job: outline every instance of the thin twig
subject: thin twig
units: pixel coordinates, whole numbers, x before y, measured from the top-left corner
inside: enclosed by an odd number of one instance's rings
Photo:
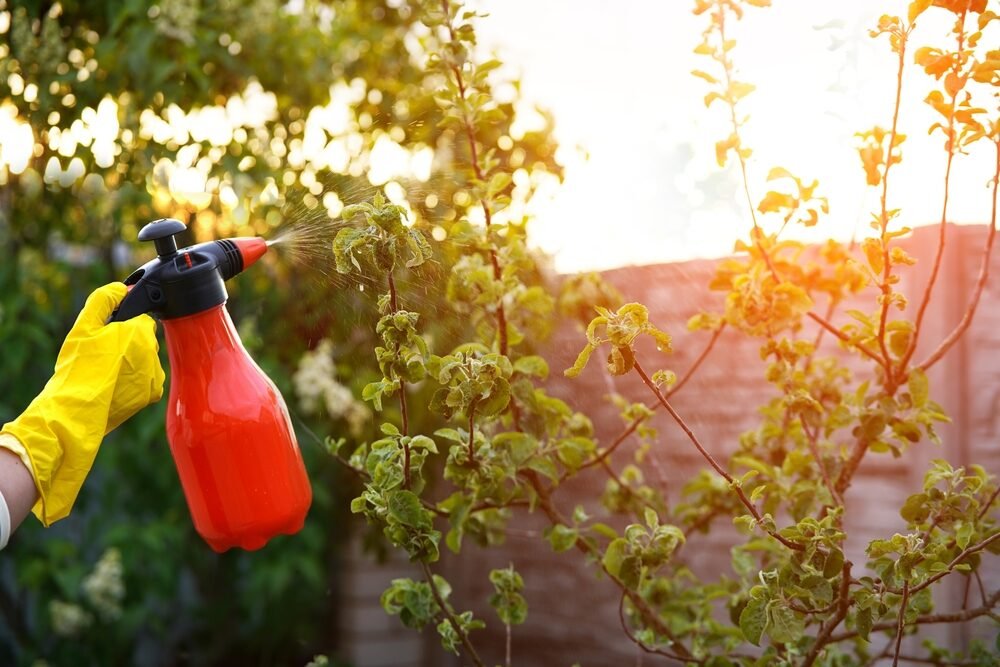
[[[973,554],[985,549],[991,544],[1000,538],[1000,530],[989,537],[983,540],[977,544],[966,548],[950,562],[946,569],[930,577],[922,583],[914,587],[909,593],[916,594],[954,571],[955,567],[961,563],[964,559]]]
[[[858,350],[884,368],[886,367],[885,361],[875,352],[860,342],[854,341],[831,323],[815,312],[809,311],[806,315],[836,337],[842,342]]]
[[[730,487],[762,528],[775,539],[787,547],[799,551],[805,550],[802,545],[789,540],[770,528],[762,525],[762,517],[755,506],[746,496],[741,487],[736,481],[715,459],[704,447],[690,428],[683,419],[668,402],[658,387],[645,372],[637,359],[634,363],[634,368],[647,386],[654,394],[663,406],[714,470],[728,482]]]
[[[403,436],[408,436],[408,417],[406,393],[406,382],[402,378],[398,378],[400,385],[399,390],[399,398],[401,417],[401,430]],[[411,486],[411,479],[410,466],[411,452],[408,444],[404,442],[402,445],[404,457],[403,473],[404,472],[403,488],[408,490]],[[391,313],[396,314],[399,310],[396,289],[391,269],[387,274]],[[400,347],[398,341],[395,346],[395,353],[398,355]]]
[[[462,103],[462,118],[465,132],[470,151],[470,160],[474,175],[481,182],[485,182],[486,178],[479,161],[475,127],[465,108],[465,104],[467,97],[467,90],[461,68],[458,64],[452,63],[450,68],[455,77],[456,83]],[[497,304],[498,335],[499,349],[500,353],[506,356],[509,350],[506,314],[502,295]],[[441,5],[446,17],[445,24],[452,44],[458,42],[451,16],[449,0],[441,0]],[[489,230],[492,223],[492,213],[488,195],[484,194],[480,202],[484,215],[487,239],[489,244]],[[495,249],[490,245],[489,256],[493,270],[494,280],[500,281],[502,277],[502,269]]]
[[[428,564],[421,562],[421,566],[434,598],[442,612],[457,635],[466,651],[468,659],[469,657],[477,667],[484,667],[484,664],[477,653],[469,638],[460,625],[441,594],[434,579],[433,574]]]
[[[955,125],[955,108],[960,88],[952,93],[949,109],[946,146],[947,154],[944,182],[944,189],[937,252],[915,319],[913,332],[907,350],[899,364],[899,371],[903,373],[916,350],[923,323],[939,273],[946,244],[947,216],[950,188],[950,178],[956,146]],[[957,22],[960,26],[957,42],[957,52],[961,54],[965,41],[965,22],[968,10],[967,2]],[[961,59],[955,58],[952,70],[953,74],[960,75]]]
[[[469,438],[468,439],[468,455],[470,464],[475,464],[475,459],[474,441],[475,427],[474,417],[475,415],[475,400],[470,405],[468,411]]]
[[[832,501],[838,505],[843,506],[843,499],[836,489],[831,480],[825,464],[822,458],[818,443],[818,432],[812,432],[800,417],[800,423],[806,436],[810,451],[815,459],[825,485],[830,493]]]
[[[505,667],[511,667],[512,645],[512,630],[510,622],[505,623],[506,634],[505,651]]]
[[[977,521],[981,521],[993,504],[1000,493],[1000,485],[999,485],[993,492],[988,500],[977,515]]]
[[[643,651],[650,654],[654,654],[666,657],[682,663],[690,662],[690,659],[683,658],[676,654],[660,649],[648,646],[634,635],[629,628],[624,613],[624,603],[627,596],[623,593],[620,598],[618,609],[619,618],[621,627],[626,636],[638,647]],[[705,661],[697,661],[700,665]]]
[[[880,200],[880,219],[883,256],[883,273],[880,287],[882,302],[881,307],[878,340],[887,369],[886,382],[890,384],[894,383],[891,367],[892,362],[886,343],[886,329],[892,290],[890,279],[891,275],[891,266],[889,248],[890,240],[887,236],[888,216],[887,195],[890,169],[893,163],[893,152],[896,140],[905,62],[906,39],[908,32],[904,30],[901,34],[898,44],[898,63],[896,93],[888,148],[884,172],[882,176],[882,190]]]
[[[919,616],[908,625],[920,625],[965,622],[983,616],[997,617],[992,611],[1000,601],[1000,589],[989,596],[987,603],[980,607],[951,613],[942,613]],[[852,639],[858,636],[858,630],[852,630],[830,636],[828,644]],[[897,621],[893,620],[874,624],[871,629],[872,632],[892,629],[896,627]]]
[[[978,570],[973,570],[972,574],[973,574],[978,586],[981,598],[982,605],[987,605],[987,597],[982,579],[980,575]]]
[[[956,343],[970,326],[977,311],[981,296],[988,281],[991,258],[996,232],[998,189],[1000,182],[1000,136],[996,142],[996,165],[993,180],[992,212],[977,279],[970,303],[958,325],[918,367],[922,370],[926,370],[938,362]]]
[[[833,643],[832,632],[846,617],[851,603],[850,596],[851,571],[853,564],[846,559],[842,567],[840,587],[838,597],[838,604],[837,613],[821,625],[820,630],[812,647],[803,662],[803,667],[811,667],[819,657],[826,645]]]
[[[906,609],[909,601],[910,594],[908,581],[904,581],[902,596],[898,617],[898,622],[896,630],[895,645],[893,663],[893,667],[898,667],[899,656],[904,630]]]
[[[725,322],[719,328],[714,331],[712,336],[702,351],[689,368],[665,394],[665,398],[670,398],[682,389],[693,376],[710,354],[725,328]],[[577,472],[593,466],[599,465],[610,457],[619,446],[643,423],[651,417],[643,415],[633,419],[619,435],[613,440],[611,444],[592,459],[584,463],[578,468]],[[661,406],[658,401],[646,404],[646,408],[652,411],[658,410]],[[560,478],[560,482],[564,481],[569,475],[568,471]]]
[[[639,594],[625,586],[621,580],[610,573],[601,561],[602,554],[590,542],[578,536],[574,544],[577,550],[600,565],[601,569],[632,603],[645,621],[654,631],[670,640],[674,644],[674,648],[684,660],[698,662],[695,658],[674,633],[662,621]],[[538,495],[538,506],[548,518],[553,525],[569,525],[568,521],[554,505],[549,494],[533,471],[528,470],[522,473],[533,487]]]

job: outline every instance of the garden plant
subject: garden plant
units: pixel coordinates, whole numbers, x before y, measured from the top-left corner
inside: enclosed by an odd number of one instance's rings
[[[884,15],[870,32],[899,58],[893,116],[857,134],[863,176],[880,194],[867,235],[856,244],[829,242],[810,260],[800,244],[780,238],[787,225],[821,226],[829,207],[817,183],[776,166],[767,173],[772,191],[751,193],[741,102],[755,87],[737,78],[738,45],[727,33],[746,11],[770,5],[770,0],[696,0],[694,10],[707,24],[696,52],[705,58],[706,107],[731,119],[731,132],[714,146],[719,166],[735,161],[745,187],[749,238],[736,244],[737,256],[719,263],[711,288],[725,293],[724,312],[697,314],[688,326],[705,332],[705,353],[680,374],[669,368],[671,340],[640,303],[624,303],[596,278],[567,280],[558,303],[530,280],[533,257],[525,248],[525,224],[494,221],[510,201],[511,175],[482,134],[504,116],[491,97],[493,61],[475,61],[475,25],[482,15],[448,0],[426,0],[418,10],[426,27],[427,68],[440,84],[441,124],[463,139],[468,188],[482,224],[455,223],[447,237],[463,249],[448,278],[448,301],[456,315],[470,318],[476,334],[450,350],[432,350],[421,332],[422,316],[401,287],[400,275],[435,256],[420,228],[406,225],[404,209],[381,198],[345,208],[343,218],[355,223],[339,232],[332,246],[339,273],[381,278],[375,359],[383,377],[362,391],[380,417],[382,438],[369,442],[330,441],[330,451],[363,480],[363,490],[350,505],[423,569],[422,579],[396,579],[382,596],[382,606],[409,627],[435,626],[444,646],[480,666],[474,632],[495,620],[474,618],[434,566],[443,547],[460,554],[465,542],[497,543],[517,512],[541,512],[550,522],[544,536],[554,551],[591,562],[596,576],[620,593],[622,630],[644,651],[688,664],[870,664],[883,658],[939,664],[995,664],[1000,647],[977,642],[958,653],[925,642],[919,655],[901,654],[902,640],[926,624],[967,622],[983,616],[996,621],[1000,592],[985,590],[980,573],[1000,551],[996,509],[997,479],[978,465],[957,469],[938,458],[899,511],[907,530],[869,542],[866,563],[845,558],[845,515],[853,479],[868,456],[906,457],[912,448],[938,441],[934,424],[950,419],[934,399],[927,372],[947,354],[971,323],[986,283],[994,238],[1000,153],[1000,118],[997,114],[998,54],[983,37],[998,16],[981,1],[912,1],[903,17]],[[893,168],[903,158],[905,136],[897,132],[903,71],[913,61],[929,75],[927,102],[939,113],[930,140],[942,139],[945,190],[935,262],[923,292],[910,296],[897,291],[900,275],[916,262],[897,243],[907,233],[887,203]],[[763,407],[760,427],[745,435],[728,461],[719,454],[719,443],[703,442],[671,404],[727,326],[757,340],[776,396]],[[915,356],[947,241],[948,184],[954,160],[980,148],[998,155],[989,190],[993,212],[976,282],[961,322],[922,359]],[[557,317],[558,307],[587,326],[581,354],[565,375],[575,378],[598,353],[612,375],[629,375],[649,389],[649,404],[624,404],[627,428],[611,442],[597,442],[590,419],[544,390],[549,364],[534,352],[532,323]],[[657,410],[664,410],[704,459],[706,470],[676,498],[666,498],[614,455],[631,434],[655,441],[645,424]],[[708,582],[694,577],[683,555],[702,534],[734,524],[745,539],[732,552],[732,572]],[[489,574],[496,591],[489,601],[507,632],[507,664],[517,663],[510,627],[530,620],[522,579],[514,565]],[[615,491],[600,497],[601,511],[563,508],[559,492],[565,482],[591,466],[605,470]],[[961,611],[935,612],[933,589],[946,578],[963,578],[969,591]],[[955,22],[949,35],[924,35],[917,26],[924,12],[949,12]],[[413,428],[408,415],[429,409],[449,424],[428,434]],[[829,347],[838,346],[868,363],[866,374],[852,373]],[[435,387],[430,402],[415,402],[407,388],[418,383]],[[869,308],[840,312],[844,300],[864,293]],[[620,530],[590,514],[624,517],[629,524]],[[656,352],[636,345],[648,336]],[[915,317],[900,314],[913,300]]]

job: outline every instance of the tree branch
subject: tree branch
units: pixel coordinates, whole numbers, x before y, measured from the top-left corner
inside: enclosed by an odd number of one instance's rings
[[[898,46],[898,62],[896,91],[893,115],[884,173],[882,177],[882,190],[880,200],[881,209],[880,214],[881,236],[883,255],[883,272],[882,281],[879,286],[882,299],[878,339],[886,369],[891,370],[891,358],[886,343],[886,329],[892,290],[890,281],[891,269],[889,246],[890,239],[887,237],[888,217],[887,196],[889,171],[893,163],[893,151],[896,140],[905,62],[906,31],[901,34]],[[894,383],[893,374],[889,372],[886,377],[886,383]]]
[[[467,653],[467,657],[472,660],[477,667],[484,667],[484,665],[467,635],[463,630],[441,594],[434,579],[432,571],[427,563],[421,562],[421,566],[434,598],[440,608],[451,626],[458,636]]]
[[[698,664],[704,664],[705,660],[694,660],[680,657],[679,655],[660,649],[647,646],[632,633],[629,628],[624,613],[624,602],[627,596],[623,593],[620,598],[618,607],[619,619],[621,627],[626,636],[635,644],[646,653],[663,656],[682,663],[696,662]]]
[[[964,334],[971,324],[977,310],[980,299],[988,280],[992,250],[996,234],[998,184],[1000,184],[1000,136],[996,142],[996,165],[993,180],[992,213],[976,283],[971,300],[960,322],[927,358],[917,366],[922,370],[926,370],[941,360]]]
[[[403,437],[408,435],[408,417],[406,393],[406,382],[401,378],[397,378],[400,384],[399,393],[399,398],[401,417],[401,429]],[[403,487],[408,490],[411,485],[410,462],[411,454],[409,444],[403,443],[404,463],[404,476]],[[388,278],[388,284],[391,312],[395,313],[399,311],[396,289],[391,269],[387,274]],[[399,350],[399,344],[395,344],[395,352],[398,356]]]
[[[681,390],[700,367],[710,354],[725,328],[725,322],[719,328],[714,331],[712,336],[702,351],[685,373],[665,394],[668,399]],[[650,417],[641,416],[632,420],[620,434],[613,440],[611,444],[591,460],[584,463],[578,468],[577,472],[601,464],[610,457],[617,448]],[[654,411],[661,407],[658,401],[646,405],[647,409]],[[569,477],[569,472],[560,477],[560,483]]]
[[[975,608],[957,612],[932,614],[919,616],[909,625],[921,625],[964,622],[986,615],[994,616],[993,609],[1000,601],[1000,589],[988,597],[988,604]],[[858,636],[858,632],[854,630],[832,635],[829,639],[829,643],[833,643],[852,639]],[[891,629],[897,627],[897,620],[875,623],[870,631],[879,631]]]
[[[450,69],[454,75],[462,103],[462,117],[465,133],[470,151],[470,160],[474,175],[481,183],[486,181],[485,175],[479,162],[475,127],[465,108],[467,90],[460,66],[452,62]],[[497,305],[498,340],[500,353],[506,356],[509,350],[506,315],[502,295]],[[448,0],[441,0],[441,5],[446,17],[445,23],[451,42],[456,44],[457,40],[450,12],[450,5]],[[487,243],[489,243],[489,230],[492,223],[492,213],[488,195],[484,194],[480,202],[484,215],[487,237]],[[500,281],[502,277],[502,271],[495,248],[490,246],[489,257],[493,270],[494,280]]]
[[[904,629],[906,609],[909,601],[910,593],[908,580],[904,582],[902,594],[902,598],[898,615],[898,621],[896,630],[894,654],[893,663],[893,667],[898,667],[899,656]]]
[[[694,657],[680,641],[677,637],[662,621],[639,594],[626,587],[622,581],[610,573],[601,562],[601,554],[592,544],[578,536],[574,544],[578,550],[599,564],[602,570],[630,600],[647,624],[659,634],[667,638],[675,644],[675,649],[682,660],[695,661]],[[546,515],[553,525],[570,525],[566,519],[553,504],[550,496],[534,472],[529,470],[523,473],[538,495],[538,505]]]
[[[767,527],[762,525],[762,517],[753,503],[748,499],[740,486],[736,481],[714,458],[704,447],[690,428],[668,402],[656,385],[645,372],[637,359],[634,363],[634,368],[647,386],[653,393],[701,454],[717,473],[725,479],[744,505],[762,528],[775,539],[790,549],[801,551],[805,548],[797,543],[789,540]]]
[[[900,373],[904,372],[916,349],[924,318],[938,277],[946,243],[947,216],[950,188],[950,178],[956,145],[955,126],[955,107],[960,88],[951,93],[948,121],[946,146],[947,154],[944,182],[944,190],[937,251],[916,317],[913,331],[908,348],[899,365]],[[961,52],[964,46],[965,36],[964,26],[968,10],[967,3],[958,21],[961,27],[957,39],[957,52]],[[960,77],[961,58],[955,58],[952,67],[952,73]]]
[[[918,593],[932,584],[950,574],[954,569],[958,565],[967,557],[972,554],[985,549],[991,544],[1000,538],[1000,531],[974,545],[966,548],[950,562],[946,569],[932,576],[919,585],[913,588],[910,592],[914,594]]]
[[[825,646],[835,641],[832,637],[833,630],[846,618],[850,604],[850,588],[852,563],[845,560],[842,568],[837,613],[821,625],[820,631],[812,647],[803,662],[803,667],[811,667],[820,655]]]

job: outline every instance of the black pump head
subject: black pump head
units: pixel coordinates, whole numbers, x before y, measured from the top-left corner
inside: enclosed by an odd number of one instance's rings
[[[132,273],[125,281],[130,290],[109,321],[124,321],[145,313],[164,319],[172,319],[195,314],[225,303],[228,297],[224,282],[241,272],[266,252],[267,246],[263,238],[251,237],[219,240],[178,249],[175,236],[187,229],[183,223],[174,219],[161,219],[148,223],[140,231],[137,238],[141,241],[153,241],[158,256]]]

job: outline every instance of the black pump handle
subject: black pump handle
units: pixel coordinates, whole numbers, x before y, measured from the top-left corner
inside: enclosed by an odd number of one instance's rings
[[[167,257],[177,253],[177,245],[175,236],[187,229],[185,224],[175,219],[166,218],[153,221],[145,225],[138,234],[138,241],[153,241],[156,252],[161,257]]]

